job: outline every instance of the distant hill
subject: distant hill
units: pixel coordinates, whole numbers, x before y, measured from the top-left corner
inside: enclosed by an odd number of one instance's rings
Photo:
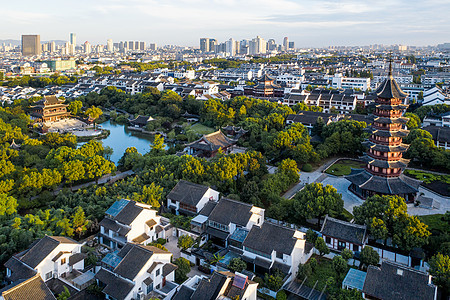
[[[0,45],[7,44],[7,45],[10,44],[17,46],[20,46],[21,44],[21,40],[7,39],[5,40],[0,40]],[[68,41],[62,40],[56,40],[42,41],[41,39],[41,44],[50,42],[54,41],[56,44],[57,45],[63,45]]]

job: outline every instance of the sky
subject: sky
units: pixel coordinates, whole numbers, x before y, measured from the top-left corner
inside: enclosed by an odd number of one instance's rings
[[[41,34],[41,40],[68,40],[70,31],[77,34],[77,45],[88,41],[92,44],[105,43],[110,37],[114,42],[136,40],[165,45],[199,46],[199,38],[204,37],[215,38],[219,41],[224,41],[232,37],[237,40],[254,38],[258,35],[267,40],[273,37],[280,45],[284,36],[295,42],[295,47],[314,47],[379,44],[399,44],[423,46],[450,42],[450,0],[254,0],[60,0],[15,0],[2,3],[1,15],[0,40],[9,39],[19,40],[22,34]]]

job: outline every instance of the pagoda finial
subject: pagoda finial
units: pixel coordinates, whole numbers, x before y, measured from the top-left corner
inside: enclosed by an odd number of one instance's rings
[[[390,53],[389,58],[389,69],[388,76],[391,77],[392,75],[392,60],[393,62],[392,57],[392,53]]]

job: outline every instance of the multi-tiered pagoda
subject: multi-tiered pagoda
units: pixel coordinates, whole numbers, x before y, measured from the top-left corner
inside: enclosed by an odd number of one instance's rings
[[[368,147],[366,155],[362,158],[367,164],[364,170],[353,170],[351,174],[346,177],[351,183],[349,190],[364,199],[376,194],[381,195],[398,195],[404,198],[408,202],[413,202],[418,191],[419,182],[403,175],[402,173],[409,161],[403,158],[403,153],[407,151],[408,145],[402,143],[403,139],[407,136],[409,131],[405,130],[405,125],[409,118],[401,117],[408,106],[404,104],[407,94],[403,92],[394,79],[392,75],[392,66],[390,63],[389,75],[377,90],[377,99],[375,103],[374,119],[372,125],[369,129],[371,133],[369,139],[365,143]]]

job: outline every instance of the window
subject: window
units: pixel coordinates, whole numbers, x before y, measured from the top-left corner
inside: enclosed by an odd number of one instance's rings
[[[330,237],[326,237],[325,240],[327,244],[331,244],[331,238]]]
[[[276,257],[280,259],[283,259],[283,253],[277,251],[276,253]]]
[[[342,250],[346,248],[346,242],[340,241],[338,241],[338,250]]]
[[[46,274],[45,275],[45,280],[48,280],[52,278],[52,271],[51,271]]]
[[[353,249],[354,253],[355,251],[359,251],[359,246],[357,245],[353,245]]]
[[[160,274],[160,269],[157,269],[156,272],[156,276],[159,276]]]
[[[66,263],[66,258],[62,258],[61,261],[61,265],[67,264]]]

